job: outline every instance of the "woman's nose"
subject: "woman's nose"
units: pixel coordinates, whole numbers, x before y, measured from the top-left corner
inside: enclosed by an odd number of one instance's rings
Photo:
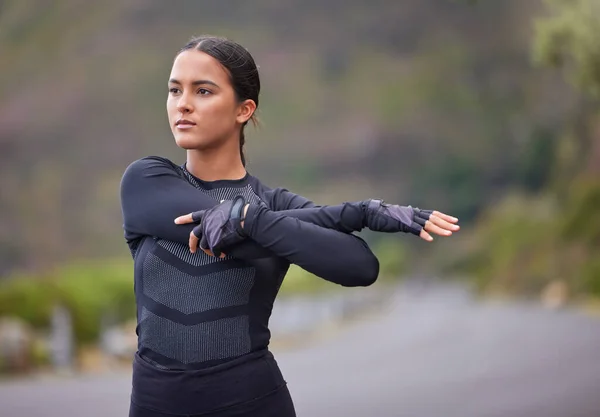
[[[182,95],[179,100],[177,106],[178,111],[182,113],[189,113],[191,112],[193,108],[189,100],[188,100],[186,95]]]

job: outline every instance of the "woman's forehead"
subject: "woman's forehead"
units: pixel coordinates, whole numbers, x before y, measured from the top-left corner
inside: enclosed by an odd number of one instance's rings
[[[203,52],[195,50],[189,50],[181,53],[175,58],[170,76],[171,79],[175,79],[182,83],[190,83],[199,79],[208,79],[220,85],[229,80],[229,76],[225,68],[214,58]]]

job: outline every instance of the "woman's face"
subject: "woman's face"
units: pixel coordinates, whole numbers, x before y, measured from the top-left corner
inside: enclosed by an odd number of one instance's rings
[[[236,99],[229,75],[217,60],[205,53],[195,50],[189,50],[179,54],[174,61],[168,85],[169,90],[167,102],[167,110],[169,123],[177,145],[184,149],[195,149],[199,150],[217,148],[229,140],[239,140],[239,130],[243,122],[242,107]]]

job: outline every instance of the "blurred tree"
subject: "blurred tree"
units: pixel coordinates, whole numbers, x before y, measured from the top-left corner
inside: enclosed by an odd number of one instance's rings
[[[534,57],[537,62],[566,69],[568,76],[584,93],[600,97],[600,40],[598,36],[600,32],[600,0],[545,0],[550,10],[550,16],[535,20],[535,27],[536,33],[535,40]]]
[[[577,89],[582,93],[583,97],[572,118],[571,131],[562,142],[558,161],[561,169],[557,176],[566,176],[570,181],[583,171],[593,171],[600,174],[600,125],[598,120],[600,105],[600,37],[600,0],[546,0],[551,16],[537,19],[535,27],[536,31],[534,47],[534,60],[543,65],[560,68]]]

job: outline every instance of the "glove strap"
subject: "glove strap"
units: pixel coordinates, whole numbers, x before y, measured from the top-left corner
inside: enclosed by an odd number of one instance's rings
[[[245,219],[242,219],[243,213],[243,209],[245,205],[245,200],[243,196],[239,195],[234,198],[232,205],[230,213],[230,219],[234,220],[239,219],[240,221]]]
[[[233,199],[230,214],[230,219],[235,227],[235,228],[239,234],[245,236],[246,234],[241,225],[241,222],[245,220],[245,216],[243,214],[243,210],[246,204],[244,197],[239,195]]]

